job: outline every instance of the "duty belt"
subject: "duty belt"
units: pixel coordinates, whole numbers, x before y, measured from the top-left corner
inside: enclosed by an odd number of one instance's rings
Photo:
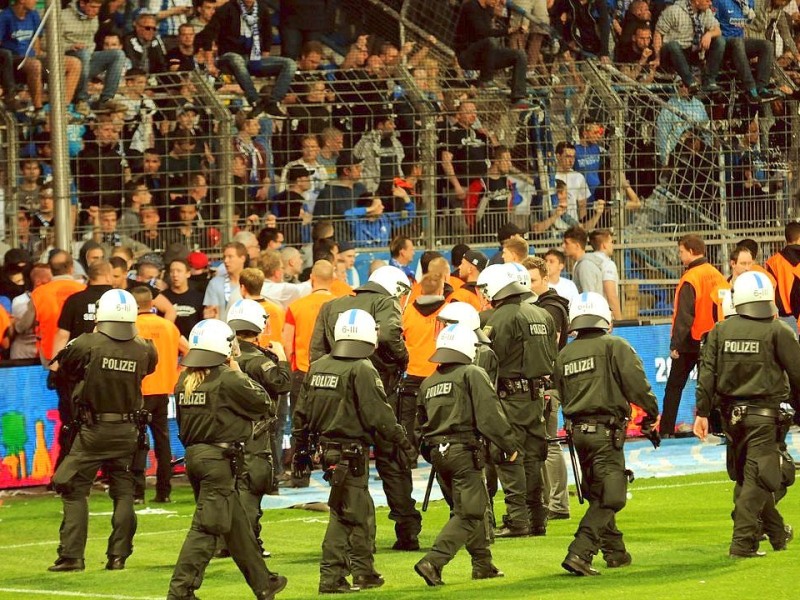
[[[613,425],[625,423],[615,417],[604,415],[570,418],[565,418],[565,428],[568,432],[577,431],[584,433],[596,433],[599,428],[612,428]]]
[[[135,414],[119,413],[96,413],[92,416],[95,422],[111,423],[116,424],[127,423],[131,423],[135,422]]]
[[[748,405],[734,405],[731,410],[730,421],[733,426],[749,415],[760,416],[777,419],[780,417],[780,412],[778,409]]]
[[[328,449],[335,450],[340,450],[343,448],[355,445],[365,448],[369,445],[360,440],[356,439],[336,439],[320,438],[320,444],[324,450]]]
[[[457,433],[433,436],[426,436],[425,440],[428,445],[435,445],[457,443],[477,446],[481,443],[474,433],[468,432],[464,432],[462,433]]]
[[[501,378],[498,381],[498,388],[508,394],[526,393],[530,393],[531,383],[528,379],[520,378],[515,379]]]
[[[208,444],[223,449],[229,449],[233,447],[234,443],[226,442],[213,442]]]

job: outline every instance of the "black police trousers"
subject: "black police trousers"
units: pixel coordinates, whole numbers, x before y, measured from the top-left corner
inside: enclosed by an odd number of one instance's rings
[[[775,505],[775,493],[782,489],[781,457],[776,418],[748,414],[736,425],[727,424],[726,431],[731,443],[727,446],[727,464],[729,477],[736,482],[734,489],[733,531],[731,551],[740,553],[758,550],[760,532],[759,515],[770,525],[770,529],[777,532],[783,530],[783,520]]]
[[[627,498],[627,477],[625,473],[625,460],[621,442],[618,448],[614,446],[613,437],[614,430],[601,424],[591,426],[595,431],[581,431],[581,425],[576,425],[573,431],[573,439],[582,471],[582,489],[589,506],[580,523],[574,539],[569,547],[569,551],[590,562],[601,549],[606,560],[618,558],[626,552],[622,534],[616,526],[615,515],[625,506]]]

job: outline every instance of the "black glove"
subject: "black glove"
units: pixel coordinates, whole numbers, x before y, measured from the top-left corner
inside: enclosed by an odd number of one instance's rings
[[[405,436],[398,442],[398,449],[401,451],[406,462],[406,466],[407,466],[416,462],[418,458],[419,453],[418,449],[413,446],[408,440]]]
[[[313,467],[313,459],[307,447],[296,447],[293,457],[292,464],[292,477],[295,479],[303,479],[309,476]]]
[[[58,375],[56,371],[49,370],[46,382],[47,389],[52,390],[57,390],[57,379]]]
[[[432,465],[432,460],[431,453],[432,447],[423,439],[420,445],[419,453],[423,456],[424,460]]]
[[[641,432],[643,436],[647,438],[652,444],[655,449],[658,449],[661,443],[661,437],[659,431],[653,428],[654,421],[647,419],[643,419],[640,424],[641,428]]]

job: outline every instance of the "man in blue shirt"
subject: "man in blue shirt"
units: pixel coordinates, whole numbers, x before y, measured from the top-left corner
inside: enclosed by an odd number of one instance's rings
[[[575,146],[575,170],[583,175],[590,190],[590,202],[594,199],[595,190],[601,183],[601,177],[600,172],[603,149],[597,144],[602,138],[604,131],[603,127],[591,120],[587,120],[584,124],[580,136],[580,143]]]
[[[351,238],[356,247],[365,247],[388,246],[393,231],[411,222],[415,213],[415,204],[410,200],[405,204],[403,212],[384,212],[384,205],[380,198],[365,193],[358,201],[357,206],[345,211],[345,217],[350,224],[352,233]]]
[[[748,100],[752,102],[771,101],[782,95],[768,88],[773,66],[774,54],[771,42],[763,39],[744,38],[745,26],[755,18],[754,0],[713,0],[713,5],[716,11],[716,17],[720,25],[723,36],[726,40],[726,50],[737,72],[737,77],[745,89]],[[755,74],[751,71],[749,59],[757,58]]]

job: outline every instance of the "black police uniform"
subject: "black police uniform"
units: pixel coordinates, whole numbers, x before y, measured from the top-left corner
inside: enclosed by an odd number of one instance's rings
[[[408,362],[408,353],[403,340],[400,305],[397,299],[387,294],[386,290],[374,282],[369,282],[355,290],[355,296],[345,296],[324,304],[317,319],[311,341],[310,358],[312,362],[331,351],[334,341],[333,330],[339,314],[350,309],[360,309],[370,313],[379,325],[377,349],[369,358],[377,370],[386,392],[387,400],[396,415],[410,417],[410,421],[402,422],[411,442],[414,426],[414,407],[398,407],[399,400],[396,389]],[[397,540],[396,549],[414,550],[419,548],[417,537],[421,529],[421,516],[415,505],[412,495],[413,486],[410,466],[397,461],[392,448],[378,440],[375,449],[375,460],[390,510],[389,518],[394,521]]]
[[[88,497],[93,482],[101,466],[110,480],[109,496],[114,500],[112,531],[107,548],[108,568],[120,568],[132,551],[132,542],[136,527],[136,517],[133,507],[134,484],[133,461],[137,448],[137,431],[135,413],[142,408],[141,380],[154,371],[158,360],[153,342],[136,337],[126,341],[115,340],[104,333],[96,332],[81,335],[70,343],[61,355],[59,370],[71,378],[73,385],[74,413],[80,423],[77,435],[68,454],[58,467],[53,477],[53,484],[62,497],[64,512],[60,533],[59,559],[55,566],[67,560],[83,560],[88,528]],[[122,561],[119,565],[110,564],[115,560]]]
[[[727,468],[729,476],[736,484],[734,488],[733,535],[730,551],[733,556],[757,556],[760,532],[759,516],[764,512],[771,527],[771,540],[774,547],[785,546],[785,537],[778,533],[784,529],[780,515],[775,507],[775,493],[782,489],[781,456],[778,431],[779,403],[787,400],[786,376],[790,387],[788,400],[796,410],[800,404],[800,348],[796,335],[788,325],[771,317],[759,319],[737,315],[717,324],[709,333],[702,355],[696,394],[698,417],[708,417],[712,408],[719,407],[723,415],[723,426],[730,443],[727,448]]]
[[[569,547],[569,555],[562,565],[570,571],[586,575],[597,574],[591,567],[593,556],[601,549],[609,567],[623,566],[630,562],[621,533],[615,525],[615,514],[625,506],[627,498],[627,479],[623,448],[627,425],[631,412],[630,404],[637,404],[647,415],[642,423],[643,430],[650,430],[658,415],[658,405],[645,374],[641,360],[627,341],[607,334],[598,328],[579,331],[578,337],[561,351],[556,362],[555,377],[568,433],[572,436],[583,474],[582,489],[589,506]]]
[[[244,465],[237,482],[237,487],[247,516],[253,527],[259,546],[263,548],[263,543],[260,535],[261,502],[263,495],[273,490],[273,477],[271,431],[274,425],[277,414],[277,398],[288,391],[291,385],[291,370],[288,362],[280,360],[274,353],[255,344],[244,340],[239,340],[241,355],[235,358],[242,371],[267,390],[269,400],[266,416],[253,424],[253,433],[245,445]]]
[[[547,453],[544,413],[544,390],[548,387],[556,352],[554,323],[552,317],[544,310],[528,302],[522,294],[516,294],[493,302],[494,311],[489,318],[484,330],[490,339],[499,364],[497,389],[501,404],[523,449],[522,456],[515,463],[497,464],[498,475],[504,490],[507,513],[504,517],[504,528],[495,533],[499,536],[545,535],[547,518],[543,498],[541,469]]]
[[[369,464],[369,446],[379,438],[394,446],[403,445],[409,453],[416,453],[416,449],[410,446],[390,407],[378,372],[367,358],[348,358],[325,355],[312,363],[303,384],[293,417],[293,435],[295,439],[295,458],[309,454],[312,438],[318,438],[322,449],[322,462],[326,478],[332,485],[329,501],[330,519],[323,543],[320,567],[320,592],[348,591],[350,587],[344,578],[352,571],[356,586],[375,587],[384,583],[374,568],[374,551],[376,527],[373,501],[368,490]]]
[[[176,387],[176,404],[180,438],[186,449],[186,471],[194,492],[197,506],[190,529],[181,550],[169,587],[168,600],[190,600],[195,598],[194,591],[200,587],[206,567],[214,552],[216,536],[223,536],[231,555],[258,599],[270,599],[285,586],[286,580],[267,569],[240,497],[236,492],[234,471],[238,471],[244,454],[236,450],[238,445],[246,443],[252,436],[254,422],[263,419],[270,412],[270,400],[265,390],[246,375],[225,365],[209,368],[203,380],[188,398],[184,393],[186,373],[182,374]]]
[[[440,585],[442,567],[450,562],[460,548],[465,545],[472,558],[473,578],[478,579],[499,576],[498,570],[492,565],[489,541],[491,532],[489,518],[489,499],[483,476],[485,450],[480,435],[498,446],[509,456],[518,450],[518,442],[500,407],[497,395],[486,372],[476,365],[451,362],[438,365],[436,372],[424,380],[418,396],[418,417],[423,437],[423,446],[440,478],[440,484],[452,499],[451,517],[437,537],[431,549],[415,568],[429,585]]]

